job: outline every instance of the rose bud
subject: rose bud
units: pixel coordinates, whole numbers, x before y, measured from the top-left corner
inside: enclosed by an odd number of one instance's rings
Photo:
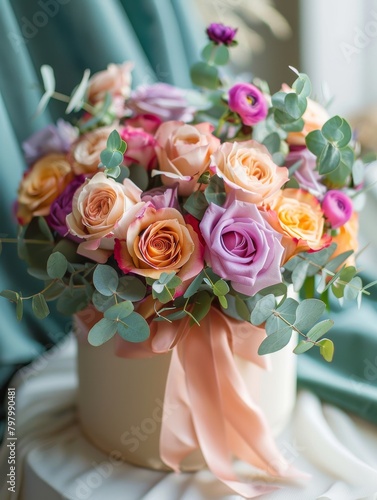
[[[331,190],[326,193],[322,202],[322,209],[326,218],[330,223],[333,229],[338,228],[342,226],[350,219],[353,212],[353,206],[352,201],[344,192],[337,190]]]
[[[262,92],[258,88],[251,84],[247,83],[240,83],[235,85],[229,90],[228,97],[228,104],[231,111],[238,113],[244,125],[251,126],[261,121],[267,116],[268,110],[268,104]]]
[[[237,32],[237,28],[235,29],[225,25],[221,23],[211,23],[206,30],[207,35],[210,40],[217,44],[221,44],[229,46],[233,44],[235,36]]]

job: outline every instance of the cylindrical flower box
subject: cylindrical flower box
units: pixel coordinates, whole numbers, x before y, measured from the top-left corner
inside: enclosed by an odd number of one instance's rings
[[[83,432],[95,445],[106,453],[119,457],[132,464],[153,469],[169,470],[160,457],[160,436],[165,389],[171,358],[171,352],[140,359],[127,359],[115,355],[115,338],[98,347],[91,346],[87,340],[87,332],[91,324],[85,321],[85,314],[76,316],[76,330],[78,341],[78,370],[79,384],[78,405],[79,419]],[[288,422],[294,405],[296,392],[296,360],[292,350],[294,345],[294,340],[282,350],[269,356],[270,368],[265,370],[254,364],[235,356],[237,367],[253,400],[262,410],[274,436],[278,435]],[[198,449],[183,461],[180,468],[185,471],[196,470],[205,467],[205,460]],[[170,425],[175,425],[175,405],[171,404],[164,407],[165,415]]]

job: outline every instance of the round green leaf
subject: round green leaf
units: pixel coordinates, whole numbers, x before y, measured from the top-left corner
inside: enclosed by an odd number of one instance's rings
[[[134,309],[132,302],[128,301],[124,301],[114,305],[105,311],[104,316],[107,319],[114,320],[123,319],[130,315]]]
[[[213,286],[213,293],[218,297],[226,295],[229,291],[230,289],[228,285],[224,280],[220,279],[221,280],[216,281]]]
[[[118,274],[111,266],[107,265],[98,265],[95,270],[93,274],[93,283],[95,287],[101,294],[106,296],[110,296],[116,292],[119,282]]]
[[[219,79],[217,67],[201,61],[193,65],[190,72],[192,81],[196,86],[212,89],[214,90],[218,88],[220,82]]]
[[[325,310],[325,303],[318,299],[306,299],[299,303],[296,312],[296,320],[294,326],[301,332],[306,334],[321,317]]]
[[[118,326],[117,322],[113,321],[103,318],[93,326],[89,332],[88,337],[88,341],[91,345],[95,346],[99,346],[103,344],[112,338],[115,334],[117,330],[117,326]]]
[[[40,293],[41,294],[34,295],[32,299],[32,308],[33,312],[38,319],[43,319],[48,316],[50,311],[49,310],[47,303],[43,295]]]
[[[113,130],[110,134],[107,140],[107,149],[112,150],[114,151],[119,149],[122,141],[120,136],[117,130]]]
[[[311,342],[308,342],[304,340],[303,340],[299,342],[293,351],[296,354],[301,354],[307,351],[313,347],[315,345]]]
[[[50,278],[55,279],[59,279],[63,278],[67,270],[68,264],[66,257],[62,253],[58,252],[53,252],[50,256],[47,261],[47,272]]]
[[[259,355],[263,355],[281,350],[284,347],[289,343],[292,333],[292,329],[285,328],[284,330],[280,330],[266,337],[263,341],[259,347],[258,352]]]
[[[327,319],[318,323],[311,328],[307,334],[307,337],[314,341],[316,341],[330,330],[334,324],[334,320]]]
[[[269,294],[264,297],[257,302],[252,312],[250,317],[251,323],[255,325],[259,325],[266,321],[273,313],[276,306],[276,302],[274,294]]]
[[[328,362],[331,362],[333,358],[334,352],[334,345],[332,341],[328,339],[323,339],[319,342],[320,348],[320,353],[324,359]]]
[[[133,276],[124,276],[119,279],[119,284],[117,288],[116,293],[119,297],[125,300],[129,300],[135,302],[142,300],[145,296],[146,292],[146,285],[139,279]]]
[[[103,165],[109,169],[114,168],[120,165],[123,161],[123,155],[122,153],[118,151],[113,151],[108,149],[104,149],[100,154],[100,158]]]
[[[93,292],[92,298],[92,302],[95,307],[98,311],[103,312],[110,308],[111,307],[116,304],[116,300],[114,295],[109,296],[105,296],[100,293],[97,290]]]
[[[122,322],[117,322],[117,329],[118,333],[123,339],[134,343],[143,342],[149,337],[150,333],[150,329],[148,324],[146,320],[139,314],[133,311],[131,314],[122,320]]]

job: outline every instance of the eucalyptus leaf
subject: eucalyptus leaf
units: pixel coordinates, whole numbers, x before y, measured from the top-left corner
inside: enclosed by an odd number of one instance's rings
[[[116,304],[111,307],[105,311],[104,316],[107,319],[114,320],[123,319],[130,315],[134,309],[132,302],[127,300]]]
[[[197,86],[212,89],[218,89],[220,82],[217,67],[201,61],[194,64],[191,68],[190,73],[192,82]]]
[[[294,326],[300,331],[305,334],[306,334],[320,318],[323,314],[325,310],[325,304],[321,300],[317,299],[306,299],[299,303],[296,312],[296,320]]]
[[[107,265],[98,265],[95,270],[93,274],[93,283],[96,289],[103,295],[108,296],[113,295],[116,291],[119,284],[119,280],[117,272],[111,266]]]
[[[98,311],[103,312],[104,312],[111,307],[116,304],[116,300],[114,295],[109,296],[105,296],[101,294],[97,291],[96,290],[93,294],[92,298],[92,302],[94,306]]]
[[[210,309],[213,298],[208,292],[204,291],[200,291],[195,295],[194,300],[194,306],[192,311],[192,315],[198,323],[207,315]]]
[[[23,301],[20,297],[17,301],[16,306],[16,317],[18,321],[21,321],[23,316]]]
[[[310,264],[309,261],[303,260],[300,261],[292,271],[292,281],[294,289],[297,292],[301,289],[305,281],[309,267]]]
[[[301,340],[297,345],[293,351],[294,353],[298,355],[308,351],[309,350],[313,347],[314,347],[314,343],[303,340]]]
[[[327,143],[327,144],[321,153],[318,159],[318,170],[321,175],[325,175],[330,173],[337,169],[340,164],[341,160],[341,155],[339,150],[333,145],[331,143]]]
[[[133,311],[130,315],[120,321],[122,322],[117,322],[117,329],[118,333],[124,340],[135,343],[142,342],[148,338],[150,334],[150,329],[148,324],[146,320],[139,314]]]
[[[333,358],[334,352],[334,345],[332,341],[328,339],[323,339],[319,342],[320,348],[320,353],[324,359],[328,362],[331,362]]]
[[[307,147],[315,156],[319,157],[326,146],[327,146],[328,142],[320,130],[314,130],[307,135],[305,139]]]
[[[109,135],[108,137],[106,147],[107,145],[107,149],[114,151],[118,150],[121,146],[122,140],[117,130],[114,129]]]
[[[16,292],[11,290],[5,289],[7,290],[3,290],[0,292],[0,296],[1,296],[9,300],[10,301],[17,303],[18,299],[19,301],[20,295]]]
[[[330,319],[326,319],[318,323],[311,328],[306,335],[309,338],[313,341],[317,341],[321,337],[327,333],[332,327],[334,325],[334,321]]]
[[[202,270],[195,278],[190,284],[188,288],[186,290],[184,294],[184,298],[188,298],[195,294],[198,290],[203,282],[203,279],[205,275],[204,270]]]
[[[196,191],[190,195],[185,202],[183,206],[185,210],[199,220],[203,218],[204,214],[208,207],[208,202],[205,195],[202,191]]]
[[[55,279],[59,279],[63,278],[67,270],[68,265],[66,257],[62,253],[58,252],[53,252],[50,256],[47,261],[47,272],[50,278]]]
[[[206,200],[210,203],[214,203],[221,206],[225,203],[226,197],[224,182],[219,176],[215,175],[211,177],[211,178],[209,183],[204,192]]]
[[[250,319],[251,323],[258,326],[263,323],[273,314],[276,304],[275,296],[273,294],[269,294],[264,297],[257,302],[251,314]]]
[[[213,293],[218,297],[226,295],[230,290],[230,289],[227,283],[223,279],[219,279],[221,280],[216,281],[213,286]]]
[[[125,300],[129,300],[135,302],[142,300],[145,296],[146,292],[146,285],[139,279],[133,276],[124,276],[119,279],[119,283],[117,288],[116,293],[119,297]]]
[[[123,155],[122,153],[118,151],[114,151],[107,149],[104,150],[100,152],[100,159],[103,165],[109,169],[115,168],[119,166],[123,161]]]
[[[91,299],[88,295],[86,288],[73,289],[69,289],[67,287],[59,297],[57,301],[57,310],[63,314],[70,315],[74,314],[79,311],[85,309],[89,304]]]
[[[280,350],[288,344],[292,335],[292,329],[284,329],[284,330],[276,332],[272,334],[267,336],[260,345],[258,351],[258,355],[263,355],[271,353]]]
[[[68,114],[74,111],[79,111],[82,107],[89,80],[90,74],[90,69],[85,69],[82,79],[80,83],[74,91],[65,112]]]
[[[118,326],[117,322],[113,321],[103,318],[94,325],[89,332],[88,337],[88,342],[93,346],[99,346],[110,340],[114,336],[117,331]]]
[[[33,296],[32,301],[32,309],[35,316],[39,319],[43,319],[49,315],[50,311],[44,296],[40,293],[38,294]]]

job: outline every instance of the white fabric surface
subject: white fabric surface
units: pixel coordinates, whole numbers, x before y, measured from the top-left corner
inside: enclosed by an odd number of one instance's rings
[[[119,462],[96,449],[83,435],[78,425],[76,411],[75,340],[70,336],[65,342],[43,355],[31,366],[17,375],[12,385],[16,387],[17,415],[17,469],[16,474],[17,494],[9,493],[4,480],[0,494],[1,500],[59,500],[63,499],[82,500],[196,500],[214,499],[231,500],[242,497],[234,495],[207,470],[191,473],[176,474],[151,471]],[[270,494],[260,496],[265,500],[377,500],[377,427],[355,417],[351,417],[337,408],[323,404],[311,393],[302,390],[299,395],[291,424],[279,438],[279,446],[287,460],[300,470],[311,474],[311,479],[300,485],[289,484]],[[0,450],[0,477],[5,478],[9,467],[7,463],[8,450],[5,441]],[[110,420],[103,425],[110,425]]]

